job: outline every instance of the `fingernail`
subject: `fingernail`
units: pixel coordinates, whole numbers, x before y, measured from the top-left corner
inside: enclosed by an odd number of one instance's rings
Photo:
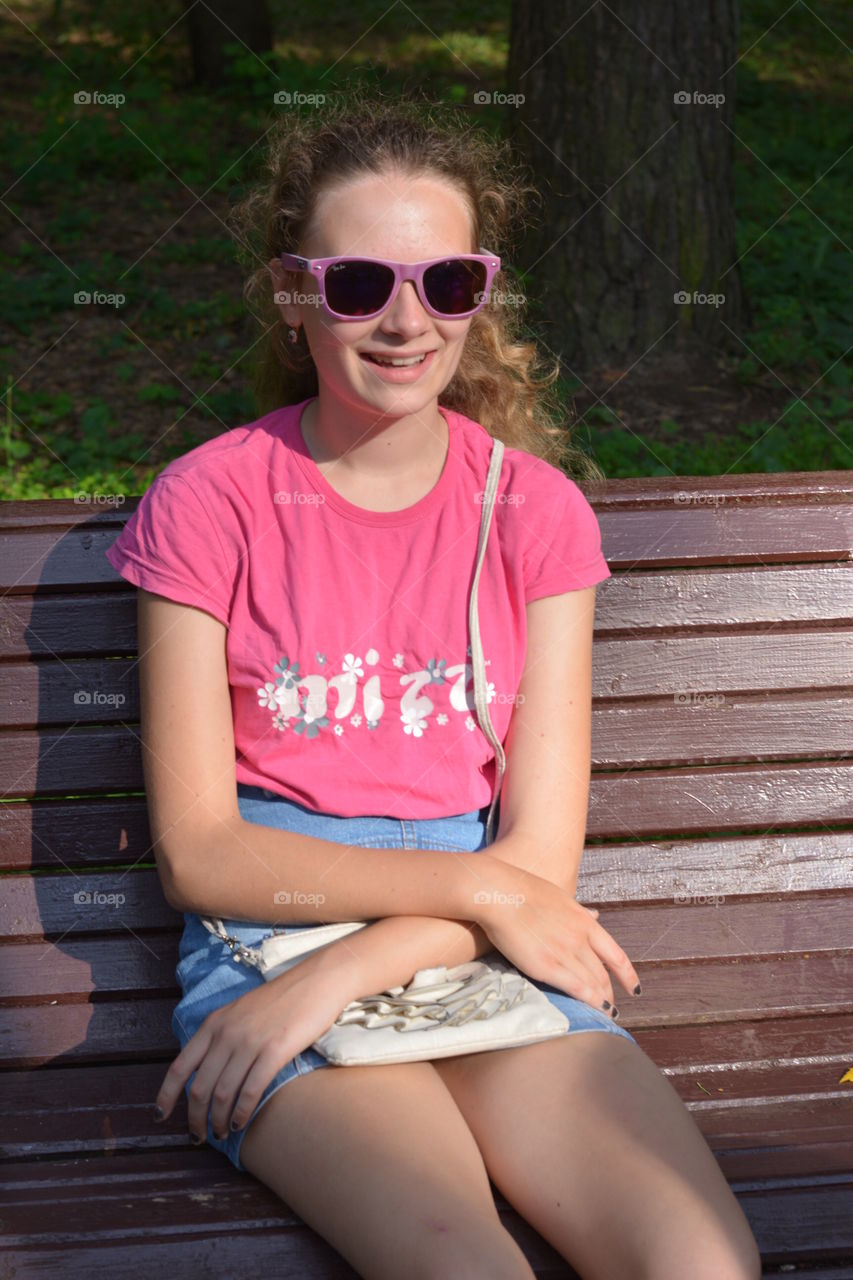
[[[618,1009],[614,1006],[611,1013],[612,1018],[615,1019],[619,1017],[619,1013]]]
[[[602,1008],[608,1011],[611,1007],[611,1003],[605,999],[602,1003]]]
[[[242,1122],[235,1119],[232,1119],[230,1126],[232,1131],[238,1131],[242,1126]]]
[[[638,982],[633,989],[633,993],[636,997],[642,994],[641,984]]]
[[[161,1106],[155,1104],[154,1112],[154,1116],[155,1122],[161,1122],[164,1118],[164,1112]]]
[[[190,1135],[191,1140],[194,1145],[199,1145],[204,1142],[204,1138],[195,1134],[191,1132]]]

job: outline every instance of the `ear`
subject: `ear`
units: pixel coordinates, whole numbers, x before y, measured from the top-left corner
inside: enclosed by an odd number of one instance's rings
[[[271,279],[271,288],[274,296],[282,293],[293,294],[297,289],[299,273],[285,268],[278,258],[272,258],[267,264]],[[286,324],[296,327],[301,321],[300,307],[290,302],[281,301],[277,304]]]

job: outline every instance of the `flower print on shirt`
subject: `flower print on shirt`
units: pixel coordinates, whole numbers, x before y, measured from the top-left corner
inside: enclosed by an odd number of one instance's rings
[[[314,739],[326,728],[339,737],[345,733],[344,720],[354,729],[378,730],[386,711],[379,674],[368,670],[378,664],[380,655],[374,647],[361,657],[351,652],[344,654],[338,674],[300,674],[300,663],[285,655],[273,666],[274,680],[265,682],[257,691],[259,706],[272,712],[273,727],[280,731],[291,728],[306,740]],[[473,679],[473,669],[469,662],[449,666],[446,658],[430,658],[424,667],[411,672],[404,672],[405,655],[397,651],[391,660],[392,667],[400,671],[399,683],[402,687],[399,720],[403,732],[414,739],[421,738],[432,722],[442,727],[450,723],[449,710],[464,714],[464,727],[470,730],[477,728],[473,690],[468,688]],[[328,655],[317,650],[315,657],[318,665],[329,669]],[[486,697],[489,704],[496,695],[494,682],[486,682]],[[329,707],[331,693],[338,695],[336,705]],[[357,710],[359,695],[362,706]]]

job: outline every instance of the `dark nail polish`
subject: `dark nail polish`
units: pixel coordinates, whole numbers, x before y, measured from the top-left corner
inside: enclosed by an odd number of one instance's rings
[[[638,982],[633,989],[633,994],[637,996],[641,995],[642,991],[641,984]]]
[[[611,1007],[611,1003],[605,999],[602,1003],[602,1008],[608,1011]]]
[[[164,1111],[159,1105],[155,1105],[154,1112],[154,1116],[155,1122],[161,1122],[164,1118]]]
[[[611,1012],[611,1016],[614,1020],[619,1017],[619,1010],[614,1005]]]
[[[230,1127],[232,1131],[238,1131],[242,1126],[242,1122],[232,1119]]]
[[[204,1142],[204,1138],[195,1134],[191,1132],[190,1135],[191,1140],[194,1145],[199,1145]]]

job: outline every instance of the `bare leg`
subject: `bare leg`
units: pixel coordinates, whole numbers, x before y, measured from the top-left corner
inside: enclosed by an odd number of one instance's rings
[[[517,1244],[500,1222],[489,1181],[478,1147],[455,1102],[429,1062],[327,1068],[290,1080],[272,1095],[252,1122],[241,1147],[242,1165],[277,1193],[303,1220],[342,1254],[365,1280],[416,1280],[451,1276],[456,1280],[532,1280],[534,1274]]]
[[[478,1143],[491,1179],[517,1211],[587,1280],[685,1280],[761,1280],[761,1260],[749,1224],[700,1130],[670,1082],[638,1045],[605,1032],[587,1031],[537,1044],[437,1060],[431,1064],[449,1088]]]

